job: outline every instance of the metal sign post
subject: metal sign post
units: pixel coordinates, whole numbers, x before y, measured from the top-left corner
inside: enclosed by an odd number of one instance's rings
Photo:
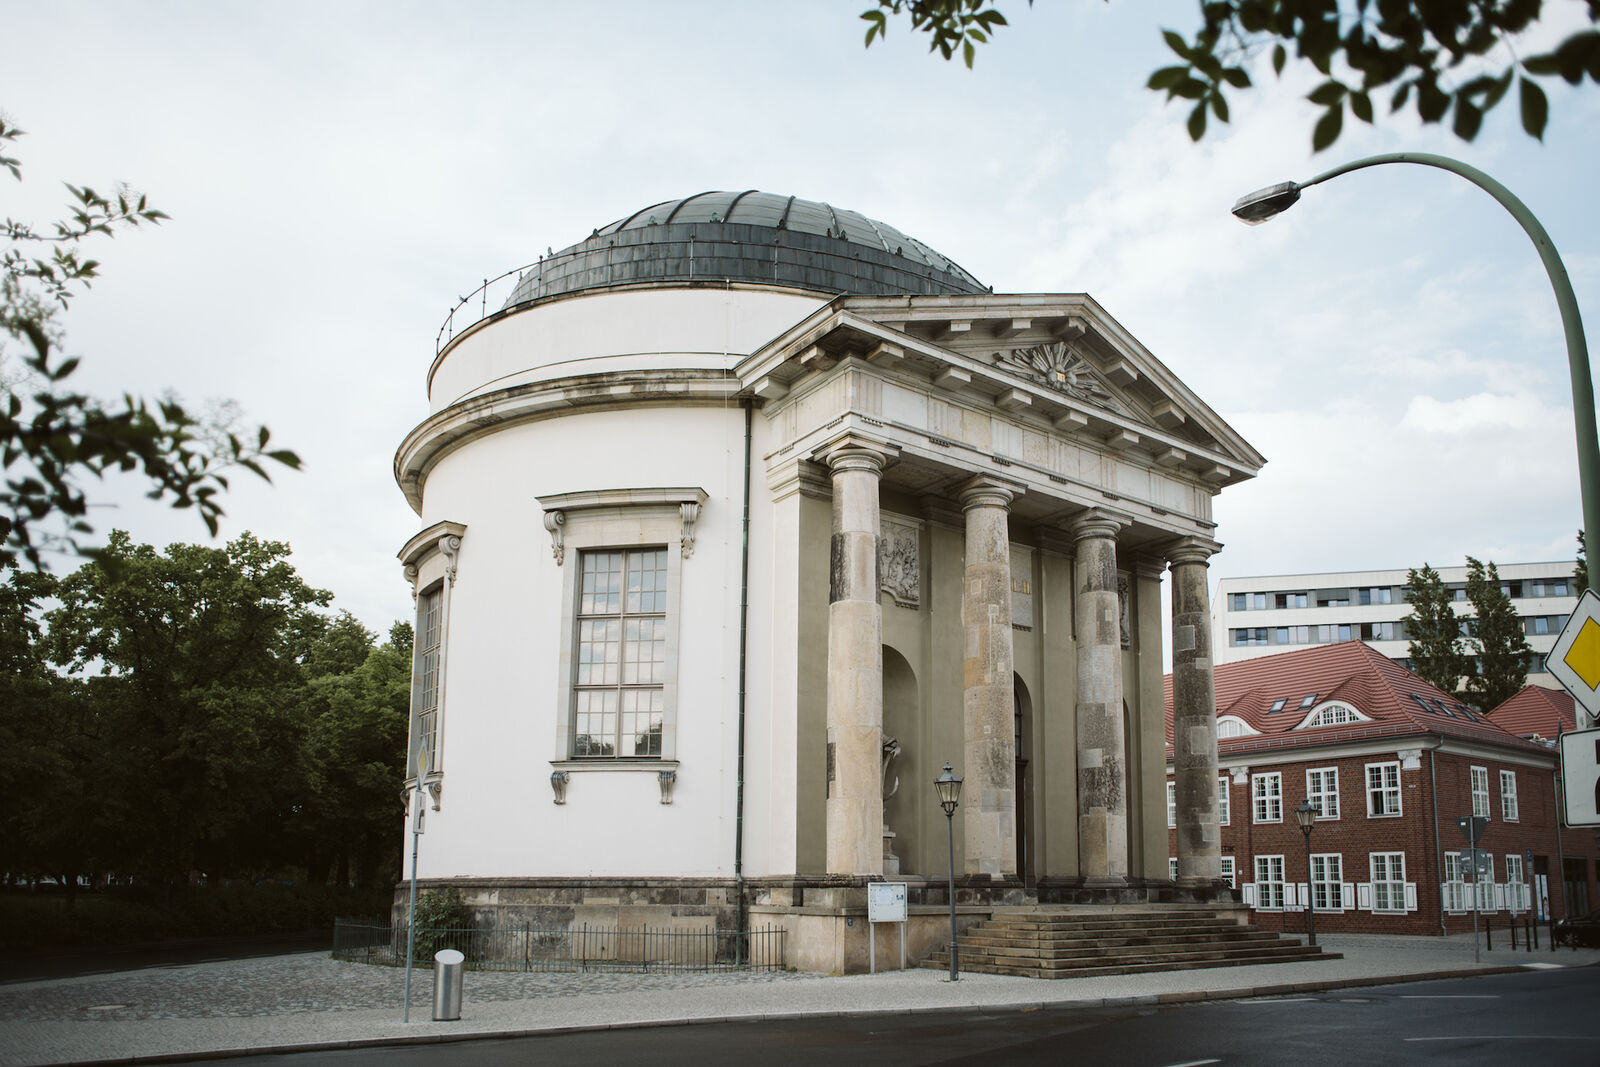
[[[407,926],[407,948],[404,991],[403,1023],[408,1023],[415,939],[415,915],[417,892],[417,868],[420,837],[424,830],[426,792],[424,786],[425,776],[431,765],[427,743],[423,740],[419,745],[416,769],[416,787],[412,794],[411,815],[412,847],[411,872]]]

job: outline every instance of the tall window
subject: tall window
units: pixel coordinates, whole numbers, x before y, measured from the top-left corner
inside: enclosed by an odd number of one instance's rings
[[[640,549],[581,552],[578,602],[572,752],[573,757],[657,757],[661,756],[666,658],[667,552],[664,546]]]
[[[1311,769],[1306,772],[1307,790],[1307,797],[1316,811],[1317,819],[1330,820],[1339,819],[1338,772],[1337,767]]]
[[[1516,778],[1515,771],[1501,770],[1499,773],[1503,821],[1514,822],[1519,820]]]
[[[1236,881],[1236,872],[1235,857],[1225,854],[1221,859],[1221,878],[1227,882],[1229,888],[1237,888]]]
[[[430,755],[430,772],[438,767],[440,757],[437,742],[442,590],[442,585],[419,595],[417,602],[417,622],[412,695],[413,723],[412,753],[414,760],[420,745],[425,744]],[[415,770],[414,764],[406,770],[409,775]]]
[[[1224,775],[1218,779],[1218,804],[1219,824],[1223,826],[1229,825],[1231,820],[1230,785],[1228,776]]]
[[[1315,854],[1311,856],[1310,881],[1310,890],[1312,898],[1312,907],[1317,910],[1342,910],[1345,906],[1342,895],[1342,854]]]
[[[1257,908],[1264,910],[1281,910],[1284,906],[1284,859],[1282,855],[1258,856],[1254,859]]]
[[[1369,817],[1397,816],[1401,814],[1400,768],[1398,761],[1366,765],[1367,787],[1367,813]]]
[[[1468,910],[1469,900],[1465,878],[1465,871],[1460,852],[1447,852],[1444,856],[1445,880],[1442,888],[1445,911],[1460,912]]]
[[[1282,799],[1281,774],[1277,772],[1252,775],[1254,819],[1255,823],[1280,822],[1282,815]]]
[[[1175,782],[1169,780],[1166,784],[1167,818],[1167,828],[1175,828],[1177,823],[1176,816],[1176,803]]]
[[[1530,907],[1528,887],[1524,880],[1523,856],[1514,854],[1506,854],[1504,858],[1505,864],[1508,908],[1514,912],[1527,911]]]
[[[1404,890],[1405,886],[1405,858],[1403,852],[1371,853],[1369,857],[1372,891],[1372,909],[1377,912],[1403,912],[1405,908]]]
[[[1470,768],[1470,779],[1473,815],[1486,818],[1490,816],[1489,780],[1487,768],[1474,766]]]

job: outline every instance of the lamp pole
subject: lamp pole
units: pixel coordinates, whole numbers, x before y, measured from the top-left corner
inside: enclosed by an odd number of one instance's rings
[[[1317,944],[1314,919],[1314,888],[1310,840],[1316,823],[1317,813],[1309,798],[1305,798],[1295,810],[1295,815],[1304,837],[1307,868],[1307,898],[1306,902],[1309,945],[1314,948]]]
[[[1597,435],[1594,396],[1587,350],[1578,304],[1565,268],[1550,237],[1533,213],[1504,186],[1479,170],[1450,157],[1424,153],[1390,153],[1363,158],[1335,167],[1303,183],[1283,182],[1248,194],[1237,201],[1232,213],[1253,226],[1276,216],[1299,200],[1301,190],[1358,169],[1392,163],[1409,163],[1438,168],[1463,177],[1488,193],[1511,214],[1533,242],[1555,292],[1566,341],[1573,403],[1585,539],[1590,532],[1600,531],[1600,439]]]
[[[959,981],[958,955],[954,883],[953,815],[958,806],[963,779],[954,774],[951,765],[947,761],[942,772],[934,783],[939,802],[947,818],[947,837],[949,849],[949,871],[948,892],[950,929],[949,952],[950,964],[949,981]]]

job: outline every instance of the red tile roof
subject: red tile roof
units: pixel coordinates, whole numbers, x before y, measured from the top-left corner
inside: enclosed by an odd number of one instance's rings
[[[1568,692],[1529,685],[1490,712],[1491,719],[1506,730],[1524,737],[1535,735],[1548,739],[1554,739],[1559,732],[1576,730],[1574,699]]]
[[[1431,734],[1525,750],[1543,750],[1417,676],[1364,643],[1355,640],[1214,666],[1218,716],[1234,716],[1246,723],[1256,734],[1218,740],[1222,754],[1312,746],[1383,737]],[[1369,720],[1305,729],[1296,729],[1315,709],[1331,699],[1347,703]],[[1166,729],[1169,747],[1172,739],[1171,675],[1165,678]],[[1269,709],[1279,698],[1287,702],[1276,714]]]

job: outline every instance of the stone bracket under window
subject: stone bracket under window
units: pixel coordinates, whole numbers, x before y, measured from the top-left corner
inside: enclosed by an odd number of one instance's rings
[[[549,762],[554,769],[549,777],[555,805],[565,805],[572,774],[584,772],[647,772],[655,774],[660,792],[660,804],[672,805],[679,764],[676,760],[646,759],[608,759],[589,760],[553,760]]]
[[[680,548],[684,559],[692,557],[695,545],[696,525],[708,496],[703,489],[695,487],[640,488],[586,491],[545,496],[536,498],[544,510],[543,524],[551,536],[553,556],[558,567],[563,565],[565,556],[564,530],[569,512],[605,508],[632,508],[656,506],[677,506],[680,516]]]

